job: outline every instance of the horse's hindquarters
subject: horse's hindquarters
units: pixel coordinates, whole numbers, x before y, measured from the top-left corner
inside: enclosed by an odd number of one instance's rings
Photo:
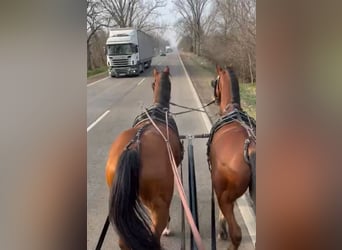
[[[244,142],[247,137],[243,130],[237,127],[224,129],[215,134],[210,149],[210,156],[212,180],[220,209],[228,223],[229,229],[228,230],[232,244],[229,249],[238,249],[241,242],[242,236],[241,229],[236,220],[234,213],[234,204],[236,200],[245,193],[249,185],[251,178],[251,171],[244,158]],[[221,219],[218,232],[221,237],[226,238],[226,233],[225,224],[222,217]]]
[[[170,158],[166,143],[159,133],[156,130],[153,129],[146,131],[141,140],[141,176],[141,187],[146,188],[157,194],[164,195],[169,194],[167,200],[171,200],[173,192],[174,177],[171,164],[171,158]],[[179,138],[175,135],[173,131],[169,130],[169,139],[175,160],[177,165],[180,164],[181,152]],[[159,126],[162,133],[166,134],[166,130],[165,127]]]
[[[235,127],[231,126],[233,128],[221,129],[214,136],[210,149],[210,155],[209,155],[212,168],[212,179],[215,190],[218,196],[223,192],[227,192],[230,199],[236,199],[242,195],[247,190],[250,180],[251,174],[251,170],[244,158],[244,143],[247,136],[243,128]]]
[[[108,158],[106,166],[106,180],[109,188],[112,184],[115,174],[118,162],[119,159],[125,148],[135,135],[137,133],[137,129],[136,128],[132,128],[124,131],[120,134],[118,136],[113,143],[110,149]]]

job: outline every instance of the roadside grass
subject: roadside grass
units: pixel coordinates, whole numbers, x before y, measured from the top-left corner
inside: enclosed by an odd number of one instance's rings
[[[242,108],[252,117],[256,119],[256,84],[254,83],[240,83],[240,95]]]
[[[93,76],[104,72],[107,71],[108,67],[107,69],[107,66],[105,66],[91,70],[88,70],[87,73],[87,77]]]
[[[190,54],[190,57],[193,62],[198,66],[207,71],[214,77],[216,76],[216,69],[215,65],[205,58],[192,54]]]
[[[250,84],[252,83],[241,83],[240,81],[240,95],[242,108],[252,117],[256,119],[256,83]],[[193,62],[204,70],[207,71],[214,76],[216,76],[216,68],[214,64],[205,58],[201,57],[198,56],[191,53],[187,53],[186,56],[190,57],[190,58]]]

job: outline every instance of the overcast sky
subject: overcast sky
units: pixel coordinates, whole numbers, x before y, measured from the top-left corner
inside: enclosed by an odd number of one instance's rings
[[[167,23],[172,28],[174,27],[174,23],[175,23],[178,17],[178,16],[177,12],[172,9],[174,9],[172,1],[167,1],[167,6],[163,8],[158,9],[159,13],[161,13],[160,19],[162,22],[163,23]],[[171,46],[176,46],[176,40],[177,36],[175,32],[171,29],[169,29],[165,34],[165,39],[167,39],[171,44]]]

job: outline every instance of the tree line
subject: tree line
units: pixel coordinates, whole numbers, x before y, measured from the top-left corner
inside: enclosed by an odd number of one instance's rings
[[[256,82],[256,0],[172,0],[174,15],[179,17],[174,25],[179,37],[179,42],[178,47],[184,51],[189,51],[201,56],[206,57],[214,63],[219,63],[223,65],[233,65],[242,81],[252,82]],[[157,21],[160,14],[160,9],[166,6],[168,0],[87,0],[87,59],[88,70],[105,65],[106,62],[103,48],[108,34],[107,32],[108,28],[120,27],[134,27],[142,30],[155,37],[161,47],[169,43],[163,39],[163,35],[167,28],[167,24],[161,24]]]
[[[176,9],[181,17],[177,22],[176,26],[179,34],[183,34],[180,38],[179,48],[206,57],[214,63],[219,63],[225,65],[233,65],[240,77],[243,81],[252,82],[256,82],[256,0],[173,0]]]

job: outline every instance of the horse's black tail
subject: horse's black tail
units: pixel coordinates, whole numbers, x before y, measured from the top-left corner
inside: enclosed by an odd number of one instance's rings
[[[111,191],[109,202],[109,218],[112,225],[114,225],[118,233],[129,249],[138,250],[160,250],[161,248],[159,241],[152,232],[150,226],[151,220],[139,198],[139,176],[140,160],[139,153],[134,149],[126,149],[120,157],[116,171]]]
[[[255,213],[256,211],[256,152],[254,149],[249,155],[250,164],[251,170],[251,178],[249,187],[249,191],[251,198],[253,202],[253,208]]]

